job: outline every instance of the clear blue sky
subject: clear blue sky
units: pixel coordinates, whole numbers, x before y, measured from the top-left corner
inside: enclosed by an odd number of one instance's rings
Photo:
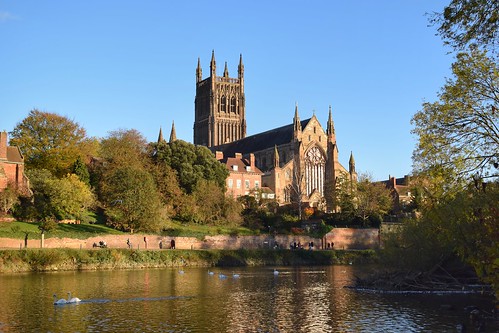
[[[332,106],[341,163],[347,166],[349,155],[353,151],[358,171],[371,173],[375,180],[386,180],[389,175],[402,177],[412,171],[411,157],[416,141],[411,132],[410,118],[421,108],[422,101],[434,101],[450,72],[453,57],[443,45],[434,27],[428,27],[427,12],[440,11],[448,1],[427,0],[411,1],[378,0],[340,1],[200,1],[84,1],[0,0],[0,130],[10,131],[34,108],[67,116],[85,128],[89,136],[104,137],[112,130],[135,128],[150,141],[156,141],[161,125],[167,138],[174,120],[178,138],[192,142],[194,117],[195,73],[198,56],[201,60],[204,78],[208,75],[211,52],[215,50],[217,74],[221,75],[226,60],[231,77],[236,76],[239,54],[243,54],[248,136],[291,123],[296,102],[301,120],[309,118],[315,113],[324,128],[328,117],[328,106]]]

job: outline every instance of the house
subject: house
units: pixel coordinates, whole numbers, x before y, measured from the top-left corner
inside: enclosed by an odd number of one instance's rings
[[[243,158],[242,153],[235,153],[233,157],[224,157],[224,153],[218,151],[214,154],[217,160],[224,164],[229,172],[229,175],[226,180],[227,195],[236,198],[247,195],[255,196],[261,190],[262,184],[262,172],[255,165],[255,159],[254,154],[249,154],[249,158]]]
[[[8,133],[4,131],[0,133],[0,191],[2,191],[9,186],[13,186],[22,192],[26,192],[29,191],[29,182],[24,171],[24,158],[19,148],[15,146],[8,146]]]

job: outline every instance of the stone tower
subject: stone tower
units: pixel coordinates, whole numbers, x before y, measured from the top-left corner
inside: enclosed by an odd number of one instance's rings
[[[237,78],[230,78],[226,62],[224,70],[223,76],[216,76],[216,64],[214,51],[213,50],[210,65],[210,75],[205,79],[202,78],[202,71],[199,57],[196,72],[195,122],[194,120],[194,144],[207,146],[208,147],[216,146],[235,141],[246,137],[245,103],[244,84],[244,67],[241,54],[239,62]]]

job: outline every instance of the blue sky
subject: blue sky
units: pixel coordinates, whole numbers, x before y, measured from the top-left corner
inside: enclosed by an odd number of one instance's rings
[[[174,120],[178,138],[192,142],[194,117],[195,71],[199,56],[203,70],[203,78],[208,75],[211,52],[215,51],[218,75],[222,75],[224,63],[228,62],[229,76],[236,77],[240,53],[245,66],[245,87],[248,136],[291,123],[296,102],[301,120],[309,118],[315,113],[322,125],[326,125],[329,104],[332,108],[341,163],[347,166],[350,152],[354,154],[358,171],[371,174],[375,180],[386,180],[389,175],[402,177],[412,171],[411,155],[417,140],[411,133],[410,119],[420,108],[423,101],[434,101],[449,74],[453,57],[443,45],[433,26],[429,28],[426,13],[442,10],[448,1],[429,0],[409,1],[378,0],[338,1],[112,1],[30,1],[0,0],[0,130],[11,131],[34,108],[63,115],[79,123],[89,136],[104,137],[112,130],[135,128],[150,141],[156,141],[160,126],[167,137]]]

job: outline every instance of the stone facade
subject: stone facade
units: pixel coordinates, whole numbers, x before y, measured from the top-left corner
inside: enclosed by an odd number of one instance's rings
[[[212,147],[212,151],[220,151],[229,156],[237,152],[249,157],[252,153],[255,157],[255,165],[263,172],[262,179],[263,186],[270,188],[275,194],[278,204],[287,204],[300,201],[304,204],[324,210],[336,211],[336,207],[326,199],[334,197],[337,187],[345,177],[353,183],[358,179],[352,154],[350,158],[349,169],[342,166],[338,159],[338,151],[331,109],[329,109],[329,116],[326,129],[323,128],[315,114],[310,118],[300,122],[297,105],[292,124],[254,135],[219,146]]]
[[[18,147],[10,146],[7,145],[8,137],[7,132],[0,132],[0,191],[4,190],[9,185],[13,186],[22,192],[29,191],[29,183],[24,171],[24,158]]]
[[[194,136],[194,144],[204,145],[208,147],[216,146],[244,138],[246,134],[245,109],[244,78],[244,66],[242,62],[242,55],[240,58],[237,78],[230,78],[226,62],[223,76],[216,76],[216,64],[214,52],[213,51],[210,66],[210,76],[204,80],[202,77],[202,71],[199,58],[196,73],[196,86],[195,109]]]
[[[322,210],[337,211],[334,202],[335,192],[342,181],[347,178],[352,184],[358,179],[352,154],[348,170],[339,163],[335,131],[330,107],[327,125],[324,129],[315,115],[301,122],[298,113],[298,106],[296,106],[292,124],[247,137],[246,133],[244,79],[244,67],[240,56],[237,78],[230,78],[226,63],[222,78],[216,75],[216,63],[213,51],[210,66],[210,77],[202,79],[202,71],[199,59],[196,74],[195,118],[194,127],[194,144],[205,145],[215,152],[221,152],[225,156],[233,156],[239,154],[248,159],[254,155],[256,167],[262,171],[262,185],[274,193],[278,204],[300,203],[318,208]]]

